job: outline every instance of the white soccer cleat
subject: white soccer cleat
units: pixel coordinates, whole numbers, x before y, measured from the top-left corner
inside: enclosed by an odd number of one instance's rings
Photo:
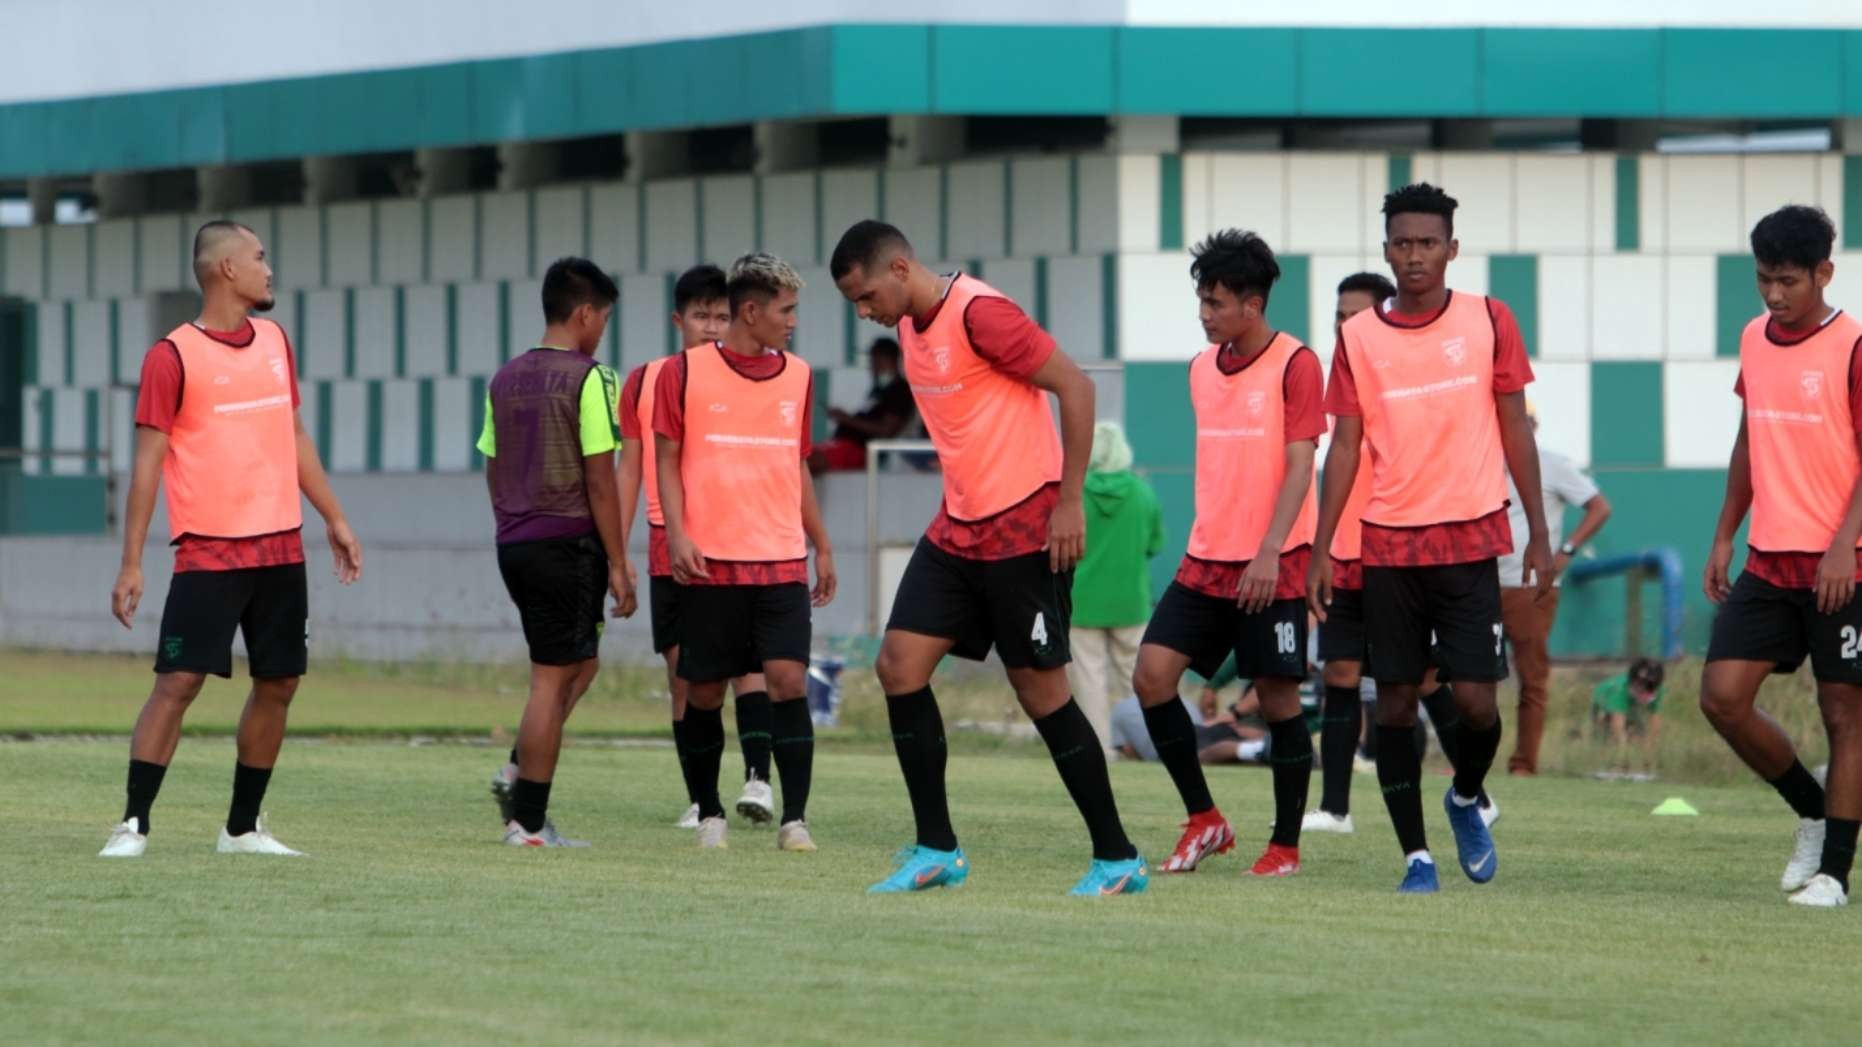
[[[804,820],[796,820],[785,823],[778,828],[778,846],[781,851],[812,853],[818,850]]]
[[[728,821],[721,816],[702,819],[697,829],[697,842],[700,849],[728,849]]]
[[[503,840],[506,845],[517,847],[537,847],[586,848],[590,846],[588,841],[567,839],[561,835],[552,822],[546,820],[542,829],[536,833],[530,833],[515,821],[508,822]]]
[[[680,829],[693,830],[697,829],[700,823],[699,812],[699,804],[691,803],[680,819],[675,823],[675,827]]]
[[[263,816],[257,820],[254,831],[236,836],[230,835],[223,826],[219,838],[216,851],[222,854],[254,854],[280,856],[304,856],[302,852],[290,848],[275,839],[266,827]]]
[[[766,824],[773,819],[773,793],[769,782],[753,777],[746,781],[736,805],[737,813],[758,825]]]
[[[1803,888],[1790,895],[1788,901],[1792,904],[1810,907],[1833,908],[1847,906],[1847,896],[1843,887],[1834,877],[1819,873],[1812,877]]]
[[[1317,832],[1349,835],[1354,833],[1355,829],[1351,815],[1337,815],[1322,809],[1314,809],[1306,814],[1302,821],[1302,832]]]
[[[1484,802],[1480,807],[1480,813],[1483,822],[1489,829],[1500,819],[1500,809],[1496,801],[1490,796],[1483,795]]]
[[[146,835],[138,831],[138,823],[132,819],[127,820],[113,828],[104,848],[99,853],[98,857],[109,858],[126,858],[141,857],[146,850],[147,840]]]
[[[1796,833],[1794,850],[1780,881],[1781,890],[1788,893],[1797,891],[1807,886],[1817,874],[1821,864],[1822,851],[1825,834],[1825,822],[1820,819],[1801,819]]]

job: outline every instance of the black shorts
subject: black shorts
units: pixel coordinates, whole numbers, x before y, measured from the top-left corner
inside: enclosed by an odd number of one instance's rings
[[[1363,610],[1366,638],[1366,673],[1380,683],[1401,685],[1420,684],[1431,665],[1439,667],[1442,679],[1472,682],[1497,682],[1509,674],[1503,644],[1502,611],[1496,559],[1454,565],[1364,568]]]
[[[1818,612],[1814,589],[1783,589],[1747,571],[1740,575],[1715,617],[1706,661],[1737,660],[1774,663],[1774,673],[1791,674],[1809,657],[1816,681],[1843,684],[1862,684],[1862,599],[1855,599],[1832,615]]]
[[[679,587],[678,600],[682,634],[678,638],[680,649],[677,671],[680,678],[695,683],[716,682],[763,671],[765,662],[781,660],[809,663],[811,642],[811,608],[809,587],[801,582],[764,585],[689,585]]]
[[[663,654],[668,650],[680,644],[681,599],[684,587],[668,576],[652,576],[649,580],[649,594],[652,648],[656,654]]]
[[[232,643],[236,629],[245,639],[251,676],[260,679],[294,678],[304,674],[307,667],[308,600],[305,564],[295,564],[221,571],[191,571],[174,574],[164,608],[154,669],[157,673],[190,672],[230,677],[232,670]]]
[[[1332,604],[1327,611],[1326,620],[1319,625],[1318,655],[1320,662],[1347,661],[1362,663],[1365,659],[1366,638],[1362,590],[1334,588]]]
[[[1306,677],[1307,618],[1306,601],[1300,598],[1275,600],[1261,612],[1246,613],[1234,599],[1203,594],[1173,581],[1163,594],[1146,629],[1142,643],[1160,645],[1190,657],[1192,670],[1206,678],[1213,676],[1231,652],[1235,655],[1237,676],[1250,680],[1261,678],[1302,679]]]
[[[1047,551],[993,561],[966,559],[947,552],[921,537],[900,581],[886,628],[952,640],[955,656],[982,661],[993,647],[1006,668],[1049,669],[1069,664],[1072,571],[1052,572]]]
[[[498,546],[498,563],[505,586],[518,610],[532,663],[543,665],[570,665],[597,657],[605,621],[608,563],[604,550],[593,536],[503,544]]]

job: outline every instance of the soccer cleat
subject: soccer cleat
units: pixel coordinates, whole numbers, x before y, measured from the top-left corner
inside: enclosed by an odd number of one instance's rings
[[[1398,889],[1399,893],[1412,894],[1436,893],[1439,889],[1436,867],[1434,863],[1421,857],[1416,857],[1410,861],[1406,869],[1405,876]]]
[[[868,888],[868,894],[913,892],[942,887],[958,888],[966,881],[971,869],[961,849],[943,851],[921,846],[903,848],[894,858],[895,871],[885,879]]]
[[[1112,861],[1094,859],[1087,874],[1069,891],[1070,896],[1089,897],[1103,897],[1144,893],[1148,886],[1149,874],[1148,866],[1141,855],[1131,859]]]
[[[700,821],[699,814],[700,809],[698,804],[692,802],[682,816],[675,824],[676,828],[691,830],[697,829]]]
[[[1302,822],[1302,832],[1319,832],[1349,835],[1354,833],[1355,828],[1350,814],[1338,815],[1322,809],[1315,809],[1306,814]]]
[[[1300,867],[1298,848],[1269,843],[1266,850],[1251,868],[1250,873],[1255,876],[1268,877],[1290,876],[1298,872]]]
[[[782,824],[779,828],[777,840],[779,850],[785,851],[810,853],[819,850],[813,840],[806,822],[799,819]]]
[[[1477,803],[1463,807],[1456,803],[1452,785],[1445,794],[1443,804],[1455,837],[1459,863],[1470,880],[1475,883],[1486,883],[1492,880],[1497,870],[1497,859],[1491,835]]]
[[[1846,906],[1847,902],[1846,892],[1840,882],[1826,874],[1818,873],[1811,878],[1803,888],[1790,895],[1788,901],[1793,904],[1810,907],[1832,908]]]
[[[1159,870],[1164,873],[1185,873],[1194,871],[1202,860],[1212,855],[1227,853],[1234,848],[1236,839],[1232,827],[1215,807],[1190,817],[1181,824],[1184,830],[1171,855]]]
[[[513,790],[516,777],[515,767],[507,763],[500,768],[490,779],[490,792],[498,808],[502,824],[508,825],[516,819],[513,803]]]
[[[1479,809],[1482,821],[1489,829],[1500,819],[1500,809],[1496,801],[1483,790],[1480,797]]]
[[[141,857],[146,850],[147,840],[146,835],[138,831],[138,824],[133,818],[115,826],[112,830],[104,848],[99,853],[98,857],[111,858]]]
[[[1788,893],[1797,891],[1808,885],[1820,868],[1825,830],[1825,822],[1820,819],[1801,819],[1796,832],[1794,850],[1781,878],[1781,890]]]
[[[772,789],[768,782],[752,777],[745,781],[742,792],[736,803],[736,810],[743,817],[758,825],[766,824],[773,819]]]
[[[275,839],[266,827],[263,816],[256,820],[254,831],[236,836],[230,835],[223,825],[216,849],[220,854],[256,854],[280,856],[304,856],[302,852],[290,848]]]
[[[713,817],[704,818],[700,821],[697,831],[697,842],[700,849],[728,849],[728,824],[726,819],[721,815]]]

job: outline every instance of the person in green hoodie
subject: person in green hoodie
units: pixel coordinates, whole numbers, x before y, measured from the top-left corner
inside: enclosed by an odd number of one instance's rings
[[[1132,471],[1133,453],[1120,424],[1103,420],[1096,425],[1085,484],[1086,550],[1075,570],[1070,640],[1073,659],[1068,668],[1071,690],[1110,753],[1110,707],[1128,695],[1144,630],[1153,606],[1148,561],[1160,553],[1164,544],[1163,518],[1156,495],[1147,481]]]

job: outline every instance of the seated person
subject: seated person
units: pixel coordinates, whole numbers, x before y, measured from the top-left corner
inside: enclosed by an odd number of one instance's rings
[[[1640,743],[1646,754],[1651,754],[1660,734],[1664,671],[1663,666],[1653,659],[1640,658],[1628,670],[1599,683],[1593,691],[1591,705],[1593,727],[1598,731],[1607,730],[1609,739],[1619,747],[1626,746],[1633,739]]]
[[[901,351],[898,343],[888,336],[875,339],[869,351],[869,362],[873,383],[865,401],[857,411],[851,413],[833,406],[826,412],[836,427],[830,439],[817,445],[808,458],[811,472],[860,470],[866,467],[866,445],[870,440],[894,438],[902,434],[916,413],[910,386],[901,373]]]
[[[1231,658],[1202,691],[1203,708],[1190,707],[1189,711],[1195,728],[1200,761],[1205,764],[1266,762],[1267,754],[1267,730],[1260,714],[1259,697],[1252,687],[1245,688],[1240,698],[1225,710],[1218,708],[1218,691],[1236,678]],[[1138,699],[1133,695],[1116,704],[1111,711],[1111,746],[1125,758],[1153,761],[1158,759]]]

